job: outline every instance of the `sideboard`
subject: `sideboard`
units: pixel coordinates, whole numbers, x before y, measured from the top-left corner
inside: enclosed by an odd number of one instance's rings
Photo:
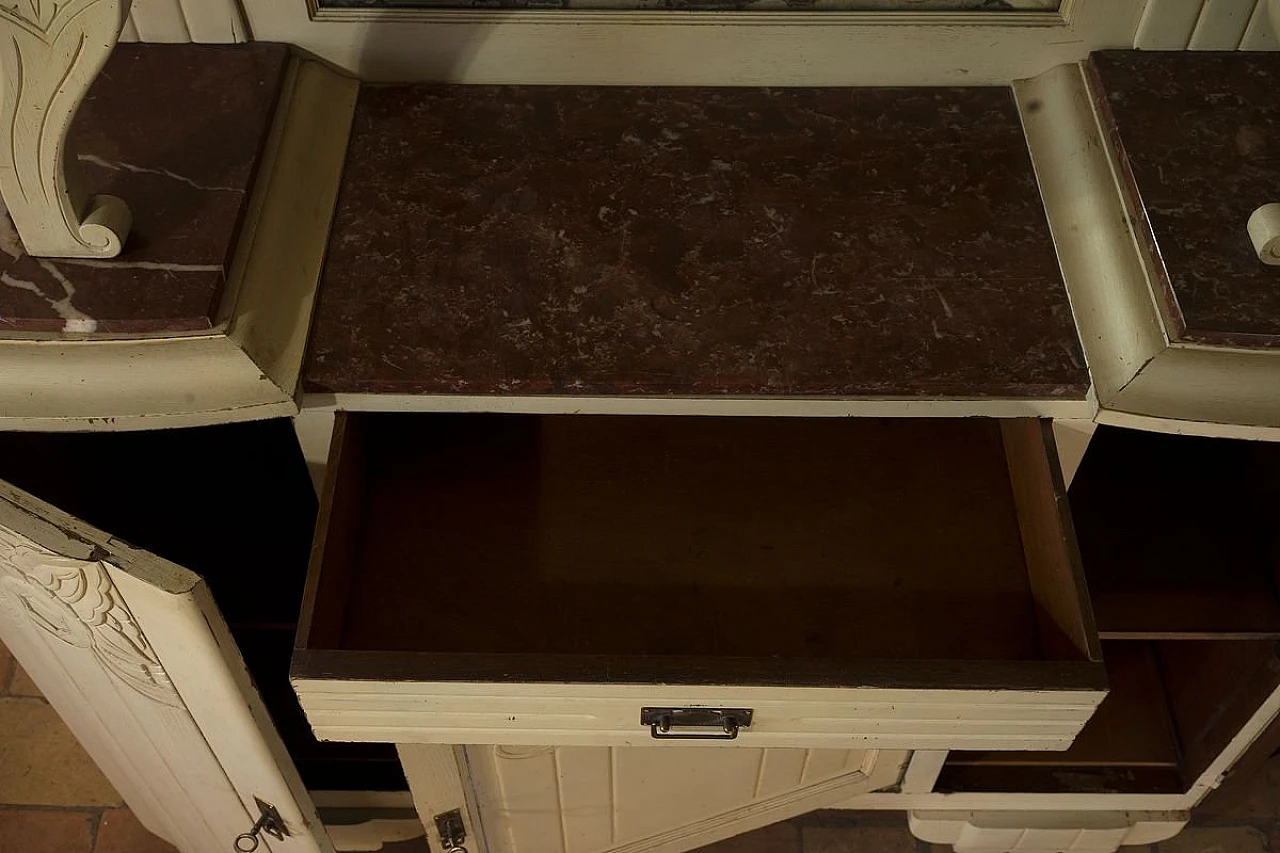
[[[1108,48],[1269,46],[1267,3],[1251,3],[1235,38],[1204,12],[1177,46],[1172,22],[1138,1],[1107,24],[1087,1],[1012,21],[1040,38],[1060,23],[1079,37],[1037,56],[1004,44],[968,80],[937,58],[881,73],[838,64],[769,83],[764,64],[643,80],[630,65],[583,80],[572,52],[511,72],[536,26],[525,10],[464,69],[383,85],[413,56],[398,37],[361,55],[336,33],[387,33],[387,10],[310,7],[295,44],[137,44],[161,4],[102,3],[97,21],[67,7],[0,9],[0,23],[67,60],[63,136],[10,137],[0,246],[0,635],[147,827],[185,851],[366,849],[418,835],[443,853],[677,853],[819,808],[900,810],[918,838],[968,851],[1099,851],[1176,835],[1208,793],[1280,741],[1280,602],[1276,572],[1280,406],[1275,259],[1250,217],[1279,198],[1275,53]],[[16,48],[4,67],[12,126],[32,121],[31,49]],[[833,15],[855,37],[866,20],[913,45],[915,20]],[[265,34],[289,17],[252,0],[244,18]],[[56,53],[74,26],[107,50]],[[948,17],[962,42],[996,19]],[[223,14],[211,5],[187,29],[213,33]],[[404,32],[445,25],[418,10]],[[414,59],[434,68],[443,42]]]

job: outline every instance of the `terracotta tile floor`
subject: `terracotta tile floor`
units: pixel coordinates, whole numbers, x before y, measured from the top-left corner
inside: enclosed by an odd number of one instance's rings
[[[171,853],[174,849],[141,826],[4,647],[0,645],[0,853]],[[699,853],[945,853],[913,838],[907,831],[902,813],[828,811],[815,813],[712,845]],[[1230,809],[1212,817],[1197,818],[1182,834],[1143,853],[1280,853],[1280,759],[1273,759],[1244,796]],[[423,849],[420,842],[385,846],[384,853]]]

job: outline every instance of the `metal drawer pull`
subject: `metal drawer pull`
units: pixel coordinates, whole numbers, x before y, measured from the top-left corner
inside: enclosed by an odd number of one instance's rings
[[[652,737],[656,739],[720,739],[729,740],[737,738],[740,729],[750,727],[754,709],[672,708],[645,707],[641,709],[640,723],[650,727]],[[715,731],[687,732],[683,733],[675,732],[677,728],[715,729]]]
[[[255,801],[260,812],[260,816],[250,831],[237,836],[234,842],[234,849],[240,853],[252,853],[259,848],[261,842],[260,835],[265,833],[278,840],[283,840],[289,833],[283,820],[275,807],[255,796]]]

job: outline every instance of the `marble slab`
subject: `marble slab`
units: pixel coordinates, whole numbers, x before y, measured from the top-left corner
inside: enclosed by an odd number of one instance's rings
[[[304,387],[311,392],[476,394],[1085,397],[1089,381],[1014,102],[1008,89],[775,89],[391,86],[362,89],[304,372]]]
[[[1280,269],[1259,262],[1245,228],[1251,212],[1263,204],[1280,201],[1280,55],[1269,53],[1142,52],[1116,51],[1093,54],[1091,61],[1094,84],[1126,171],[1130,191],[1136,193],[1149,223],[1148,239],[1161,267],[1158,286],[1165,298],[1171,336],[1179,340],[1237,346],[1280,346]]]
[[[213,327],[239,230],[289,58],[288,46],[268,44],[228,45],[120,44],[88,95],[72,129],[72,150],[78,154],[89,192],[120,195],[132,208],[135,223],[120,257],[109,260],[39,260],[27,257],[8,216],[0,216],[0,335],[18,333],[124,335],[143,334],[160,336],[204,331]]]

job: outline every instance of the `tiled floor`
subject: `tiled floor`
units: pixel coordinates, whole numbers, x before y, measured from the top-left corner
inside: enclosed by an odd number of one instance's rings
[[[171,853],[175,849],[144,830],[122,802],[120,797],[81,748],[29,678],[4,647],[0,645],[0,853]]]
[[[172,853],[174,848],[149,833],[140,825],[4,647],[0,645],[0,853]],[[944,853],[910,836],[901,812],[817,812],[713,845],[699,853]],[[1280,759],[1273,759],[1235,806],[1217,815],[1198,817],[1188,829],[1170,841],[1139,853],[1280,853]]]

